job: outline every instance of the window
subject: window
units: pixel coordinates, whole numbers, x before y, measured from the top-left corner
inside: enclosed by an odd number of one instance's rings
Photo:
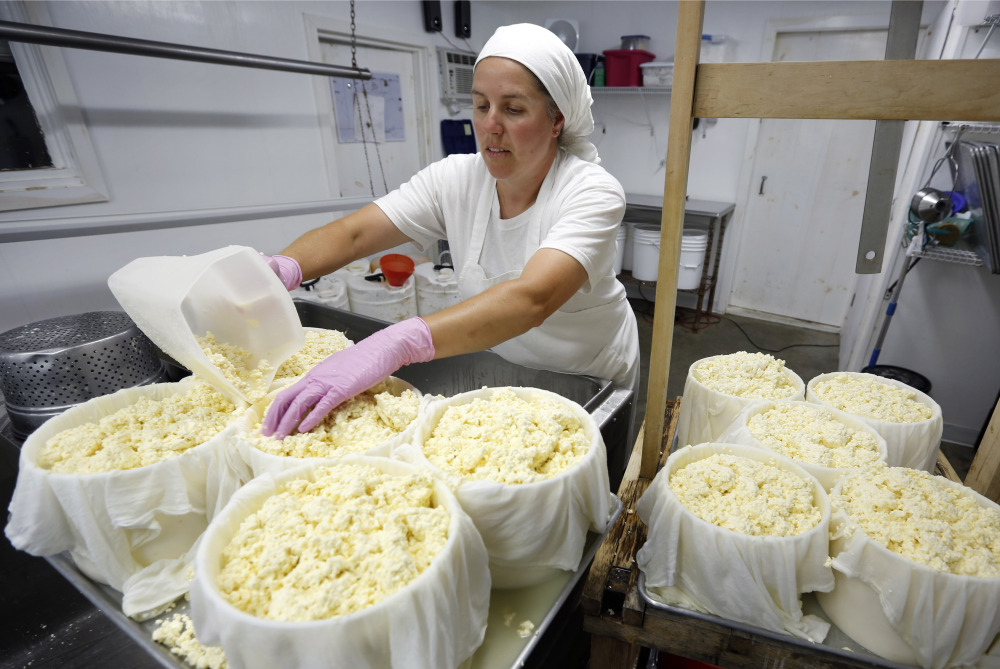
[[[0,124],[4,125],[0,133],[0,178],[0,212],[103,201],[107,200],[103,179],[83,121],[82,114],[63,59],[63,49],[23,43],[0,41]],[[43,3],[29,2],[0,2],[0,19],[37,25],[51,25]]]
[[[0,41],[0,170],[18,170],[53,167],[53,163],[44,140],[44,136],[22,82],[7,41]]]

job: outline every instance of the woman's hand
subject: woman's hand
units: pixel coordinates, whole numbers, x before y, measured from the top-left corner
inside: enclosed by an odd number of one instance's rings
[[[410,318],[375,333],[353,346],[333,354],[318,364],[296,383],[279,393],[268,410],[261,429],[263,435],[282,439],[298,427],[298,432],[307,432],[319,424],[328,413],[343,402],[384,380],[404,365],[432,360],[436,354],[429,326],[420,318]]]
[[[279,279],[288,291],[292,291],[300,285],[303,277],[301,269],[297,261],[290,257],[282,255],[278,255],[270,256],[262,254],[263,257],[272,271],[277,275]]]

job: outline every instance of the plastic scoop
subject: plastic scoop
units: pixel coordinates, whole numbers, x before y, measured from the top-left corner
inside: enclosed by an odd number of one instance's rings
[[[253,402],[267,393],[279,366],[305,344],[305,336],[294,303],[284,286],[257,251],[249,247],[230,246],[196,256],[161,256],[136,259],[111,275],[108,281],[110,289],[123,308],[145,334],[165,352],[240,407]],[[246,366],[249,370],[259,369],[249,384],[235,383],[206,355],[196,337],[203,337],[210,333],[219,343],[239,347],[250,354]]]
[[[388,254],[381,257],[379,261],[382,272],[390,286],[397,287],[402,286],[413,273],[415,266],[414,262],[410,257],[400,254]]]

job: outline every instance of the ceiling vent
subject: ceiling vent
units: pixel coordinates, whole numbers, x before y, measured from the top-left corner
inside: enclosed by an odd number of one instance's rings
[[[473,78],[473,72],[476,58],[475,54],[438,48],[439,65],[441,80],[442,100],[450,103],[471,102],[472,98],[471,94]]]

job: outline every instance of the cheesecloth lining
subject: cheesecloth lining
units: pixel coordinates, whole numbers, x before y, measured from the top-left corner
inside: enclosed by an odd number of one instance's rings
[[[982,656],[1000,641],[1000,606],[1000,578],[975,578],[949,574],[918,564],[891,552],[870,538],[842,508],[834,508],[831,514],[832,536],[840,550],[832,559],[832,568],[848,577],[860,580],[876,594],[886,620],[915,654],[918,665],[926,669],[940,669],[957,666],[997,666],[1000,656],[1000,648],[993,648],[989,659]],[[940,484],[965,488],[960,484],[941,478]],[[984,506],[998,506],[977,494]],[[839,493],[839,484],[832,493]],[[827,596],[836,596],[836,590]]]
[[[696,379],[693,373],[694,368],[709,358],[694,362],[689,368],[685,382],[677,428],[678,446],[696,445],[701,443],[721,441],[723,435],[744,408],[773,400],[745,398],[726,394],[713,389]],[[783,370],[795,389],[795,393],[783,399],[792,400],[803,400],[805,396],[805,384],[801,378],[786,366]]]
[[[516,61],[526,67],[539,78],[566,119],[560,137],[560,144],[573,154],[589,162],[600,164],[600,159],[596,147],[586,139],[594,130],[594,123],[590,108],[593,101],[588,83],[575,54],[552,31],[537,25],[525,23],[499,27],[484,46],[477,59],[476,64],[488,57],[501,57]]]
[[[800,596],[803,592],[831,590],[834,584],[832,572],[824,563],[828,554],[829,502],[820,484],[792,461],[750,446],[709,443],[680,449],[672,454],[635,506],[640,518],[648,527],[647,539],[635,559],[644,576],[648,593],[668,604],[675,604],[820,643],[829,631],[829,624],[815,616],[803,614]],[[822,520],[810,530],[793,537],[755,537],[714,526],[698,518],[684,507],[669,485],[670,474],[686,465],[716,453],[727,453],[777,465],[813,482],[816,502],[823,512]]]
[[[284,482],[298,478],[312,479],[312,473],[320,463],[312,462],[276,475],[266,473],[245,485],[212,523],[197,551],[195,580],[191,583],[191,616],[200,643],[221,646],[231,667],[268,669],[275,667],[329,667],[334,657],[336,666],[381,669],[434,669],[457,666],[475,652],[485,637],[491,585],[485,548],[475,528],[446,486],[438,480],[435,485],[435,503],[445,506],[451,515],[447,543],[426,569],[409,584],[370,607],[333,618],[304,622],[283,622],[254,617],[233,607],[223,600],[214,584],[220,569],[220,554],[245,517],[259,509],[263,500],[279,491]],[[409,475],[415,468],[405,463],[377,457],[345,456],[339,463],[373,466],[390,474]]]
[[[28,438],[21,449],[18,478],[10,508],[10,520],[5,531],[14,547],[40,557],[69,551],[76,565],[90,578],[104,583],[123,593],[123,613],[140,620],[157,614],[162,607],[188,591],[188,567],[193,564],[194,548],[202,530],[242,483],[225,458],[234,423],[209,440],[181,454],[144,467],[94,474],[61,474],[40,468],[36,463],[46,441],[60,431],[102,418],[129,406],[143,396],[155,400],[185,391],[195,380],[191,378],[176,382],[131,388],[87,401],[47,421]],[[149,555],[161,556],[149,564]]]
[[[603,533],[610,517],[612,505],[605,444],[592,417],[578,405],[554,393],[534,388],[512,388],[519,398],[529,400],[533,397],[542,397],[566,406],[580,419],[587,431],[591,446],[588,453],[572,467],[548,479],[522,485],[510,485],[484,480],[467,480],[439,469],[424,456],[420,446],[432,433],[444,411],[450,406],[466,404],[477,398],[489,399],[496,389],[482,389],[431,402],[418,420],[413,442],[394,448],[391,457],[429,468],[446,481],[455,490],[458,501],[474,522],[489,552],[494,588],[521,587],[545,576],[547,569],[575,570],[579,566],[585,547],[588,529]]]

